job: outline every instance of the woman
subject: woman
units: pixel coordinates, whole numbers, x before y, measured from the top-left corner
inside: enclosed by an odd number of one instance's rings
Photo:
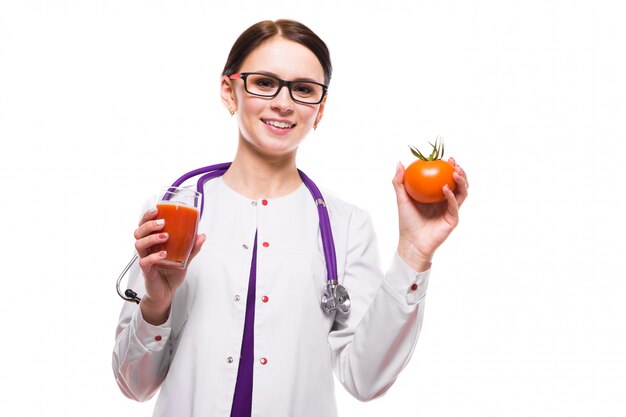
[[[155,207],[145,213],[135,234],[139,265],[131,274],[130,285],[143,296],[140,305],[126,304],[121,314],[112,364],[119,386],[128,397],[141,401],[149,398],[160,388],[154,416],[232,416],[313,417],[337,415],[332,372],[352,395],[364,401],[379,397],[390,387],[412,354],[422,323],[424,299],[433,253],[458,223],[458,209],[468,193],[464,171],[455,163],[455,193],[445,188],[446,203],[421,207],[407,196],[402,183],[404,169],[400,163],[393,181],[397,196],[400,232],[398,248],[386,275],[380,269],[375,235],[368,213],[325,193],[336,250],[339,282],[351,293],[351,312],[325,314],[319,303],[327,278],[319,233],[317,209],[296,168],[296,154],[300,143],[322,120],[332,68],[326,44],[305,26],[292,20],[263,21],[247,29],[233,45],[221,79],[222,101],[232,115],[237,114],[239,141],[235,158],[225,174],[205,184],[205,208],[187,270],[175,271],[157,267],[165,253],[150,249],[168,239]]]

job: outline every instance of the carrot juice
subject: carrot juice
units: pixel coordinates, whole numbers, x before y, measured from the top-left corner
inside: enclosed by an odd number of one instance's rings
[[[161,266],[184,269],[185,268],[196,238],[199,213],[197,208],[166,201],[162,201],[157,204],[158,213],[157,217],[166,221],[162,232],[168,233],[169,237],[165,243],[156,248],[157,251],[164,250],[167,252],[166,258],[160,262]]]

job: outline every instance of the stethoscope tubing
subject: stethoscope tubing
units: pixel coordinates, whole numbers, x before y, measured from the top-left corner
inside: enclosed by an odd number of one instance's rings
[[[298,172],[304,183],[310,191],[314,199],[317,206],[319,218],[319,222],[322,239],[323,249],[327,267],[327,280],[337,282],[337,267],[335,247],[328,212],[325,201],[320,191],[314,183],[302,171],[298,169]]]
[[[298,173],[305,185],[309,190],[317,207],[319,219],[319,225],[327,272],[327,292],[332,295],[333,300],[338,286],[344,291],[343,287],[338,285],[336,253],[330,220],[326,204],[321,192],[315,184],[308,176],[298,169]],[[204,209],[204,184],[208,181],[224,174],[232,164],[231,162],[217,164],[211,165],[193,170],[183,175],[173,182],[169,190],[179,187],[186,181],[196,176],[201,175],[197,182],[196,187],[197,192],[202,195],[200,206],[200,219]],[[128,301],[139,303],[140,299],[135,292],[130,289],[125,290],[125,296],[121,294],[119,287],[121,281],[124,276],[132,266],[138,259],[138,256],[136,253],[119,276],[117,282],[117,291],[120,297]],[[349,298],[345,292],[348,302],[345,312],[349,311]],[[333,310],[327,310],[328,313]]]

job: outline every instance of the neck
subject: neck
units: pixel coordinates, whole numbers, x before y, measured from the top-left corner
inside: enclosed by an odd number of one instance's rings
[[[239,193],[254,200],[264,197],[273,198],[288,194],[297,189],[303,183],[297,171],[295,159],[296,152],[276,157],[272,157],[252,152],[249,148],[240,143],[235,157],[230,167],[222,177],[227,185]]]

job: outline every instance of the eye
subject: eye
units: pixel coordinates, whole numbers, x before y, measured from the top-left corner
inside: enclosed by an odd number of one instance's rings
[[[274,79],[266,77],[262,77],[260,78],[255,78],[253,81],[254,85],[259,88],[264,89],[274,89],[276,85],[276,81]]]
[[[314,85],[309,83],[300,83],[293,85],[292,90],[295,93],[302,96],[309,96],[313,94],[315,92]]]

